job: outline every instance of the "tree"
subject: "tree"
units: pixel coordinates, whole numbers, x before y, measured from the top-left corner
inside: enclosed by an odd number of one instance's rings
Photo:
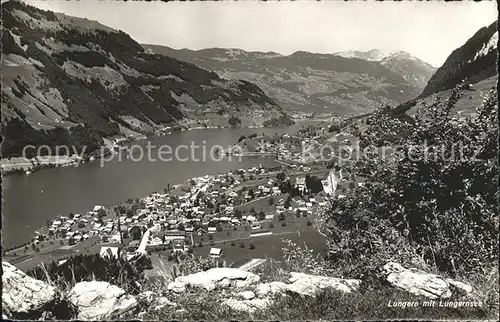
[[[241,124],[241,120],[237,117],[235,117],[234,115],[229,118],[228,123],[229,125],[233,126],[233,127],[238,125]]]
[[[277,173],[276,178],[280,181],[286,180],[285,179],[285,174],[282,170],[281,172]]]
[[[234,212],[234,217],[238,219],[241,219],[242,217],[242,213],[240,209],[235,209]]]
[[[98,218],[102,218],[102,217],[106,216],[106,211],[102,208],[100,209],[99,209],[97,213],[98,217]]]
[[[269,228],[271,229],[275,228],[275,226],[272,222],[269,224]]]
[[[266,213],[265,215],[264,211],[261,210],[258,215],[258,219],[261,221],[265,219],[266,217]]]
[[[236,244],[233,240],[231,243],[231,246],[235,246]]]
[[[255,248],[255,246],[252,242],[249,246],[249,249],[254,250]]]
[[[284,208],[287,209],[291,206],[291,202],[292,198],[289,194],[288,196],[284,203]]]
[[[270,197],[268,200],[269,205],[273,205],[274,204],[274,200],[273,197]]]
[[[216,229],[218,232],[222,232],[223,230],[223,228],[221,224],[219,224],[221,223],[217,224]]]
[[[240,248],[245,248],[245,246],[244,242],[241,242],[240,244]]]
[[[238,139],[238,143],[239,143],[247,138],[243,135],[241,135]]]
[[[498,261],[498,246],[497,241],[498,215],[496,211],[498,166],[497,161],[498,148],[496,142],[498,127],[497,93],[493,91],[485,95],[475,114],[465,118],[453,118],[451,112],[461,95],[460,87],[453,89],[446,100],[441,99],[422,109],[418,109],[413,117],[389,108],[379,108],[371,115],[368,128],[360,136],[360,147],[377,147],[394,146],[398,148],[394,157],[372,153],[369,158],[363,158],[354,164],[355,173],[371,179],[346,198],[333,200],[331,209],[318,213],[318,221],[322,230],[337,248],[329,257],[336,266],[345,268],[343,274],[363,275],[367,279],[378,280],[378,273],[375,268],[383,266],[387,258],[397,259],[399,263],[411,265],[413,258],[420,258],[427,264],[444,273],[464,276],[481,272],[488,264]],[[336,225],[327,225],[328,220],[334,220]],[[472,253],[476,261],[468,260]]]
[[[279,222],[280,221],[284,221],[285,220],[285,216],[284,213],[280,213],[278,217]]]
[[[305,178],[307,190],[313,193],[318,193],[322,191],[323,191],[323,185],[321,181],[323,181],[321,179],[314,176],[306,175]]]
[[[133,240],[140,240],[142,236],[142,232],[139,226],[132,226],[129,231],[129,235],[131,236]]]
[[[312,226],[312,222],[311,221],[307,221],[307,226]]]
[[[74,215],[71,211],[71,214],[70,212],[68,216],[69,218],[69,219],[73,220],[74,219]]]
[[[70,237],[68,243],[68,245],[72,245],[76,244],[76,242],[74,238],[72,237]]]
[[[203,247],[203,244],[201,240],[198,244],[198,247],[201,248]]]

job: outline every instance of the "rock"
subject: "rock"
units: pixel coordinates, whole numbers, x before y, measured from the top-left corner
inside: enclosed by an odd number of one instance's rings
[[[167,285],[167,289],[175,293],[181,293],[185,291],[186,289],[186,284],[182,282],[178,282],[174,281],[175,282],[172,282]]]
[[[159,296],[159,295],[151,291],[145,291],[136,296],[138,300],[141,300],[147,302],[149,306],[153,307],[154,310],[158,310],[166,306],[176,306],[177,304],[173,302],[172,302],[167,298],[163,296]]]
[[[157,296],[153,291],[146,291],[137,295],[137,297],[139,300],[143,300],[149,302],[153,302],[153,300],[155,300]]]
[[[283,294],[287,291],[288,285],[282,282],[272,282],[268,283],[263,283],[258,285],[255,290],[256,294],[260,297],[265,297],[276,294]]]
[[[178,305],[167,298],[165,297],[157,297],[154,303],[154,310],[158,310],[163,308],[167,306],[169,306],[174,307]]]
[[[258,275],[235,268],[213,268],[213,269],[184,276],[177,277],[174,282],[169,283],[167,287],[170,290],[177,293],[183,292],[187,286],[202,288],[209,291],[218,288],[226,288],[230,287],[243,288],[257,283],[260,279]]]
[[[112,319],[117,317],[132,310],[137,306],[138,302],[133,296],[125,294],[124,290],[107,282],[95,281],[89,282],[80,282],[76,284],[70,292],[68,297],[71,302],[79,308],[78,318],[84,320],[95,320]]]
[[[445,279],[435,274],[425,272],[414,269],[408,269],[397,263],[389,262],[383,268],[387,275],[387,281],[393,285],[414,294],[423,296],[434,299],[439,298],[448,298],[452,296],[454,287],[463,291],[469,294],[472,292],[472,287],[464,283],[449,279]]]
[[[320,291],[324,289],[329,288],[347,293],[358,290],[361,280],[353,279],[344,279],[332,277],[310,275],[302,273],[292,272],[290,280],[291,284],[287,285],[287,290],[293,292],[303,295],[310,296],[315,296]]]
[[[216,283],[216,286],[219,288],[227,288],[231,286],[231,280],[227,278],[225,278],[220,281]]]
[[[250,300],[254,298],[255,298],[255,293],[251,291],[244,291],[237,293],[237,296],[241,298],[246,300]]]
[[[43,312],[57,300],[57,296],[56,289],[44,282],[35,279],[27,275],[19,269],[7,262],[2,262],[2,310],[6,312],[8,316],[19,318],[39,318]]]
[[[248,300],[240,300],[232,298],[229,299],[223,302],[226,305],[232,309],[238,311],[252,312],[259,309],[264,309],[268,306],[269,306],[271,302],[269,300],[265,299],[260,299],[256,298]]]

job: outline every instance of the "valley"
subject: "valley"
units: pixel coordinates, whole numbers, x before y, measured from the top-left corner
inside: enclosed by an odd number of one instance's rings
[[[1,177],[2,181],[2,318],[6,320],[366,320],[451,319],[498,320],[498,173],[498,30],[483,11],[474,11],[478,3],[438,3],[432,12],[420,2],[390,7],[390,3],[376,4],[331,2],[188,2],[165,3],[157,2],[42,2],[32,5],[23,0],[2,1]],[[436,15],[445,4],[455,16]]]

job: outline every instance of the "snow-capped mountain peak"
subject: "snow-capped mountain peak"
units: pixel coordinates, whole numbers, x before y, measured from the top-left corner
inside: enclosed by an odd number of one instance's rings
[[[423,88],[436,69],[432,66],[407,52],[403,51],[395,51],[385,52],[377,49],[373,49],[365,52],[357,51],[346,51],[335,53],[336,55],[348,58],[356,58],[379,63],[390,70],[401,75],[409,82],[421,88]]]
[[[372,49],[372,50],[365,52],[354,50],[344,51],[335,53],[334,55],[336,55],[341,56],[347,58],[356,58],[371,61],[380,61],[386,57],[390,56],[394,52],[384,52],[380,50],[376,49]]]

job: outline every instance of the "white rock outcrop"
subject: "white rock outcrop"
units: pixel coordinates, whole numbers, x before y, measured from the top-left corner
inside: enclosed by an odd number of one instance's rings
[[[138,302],[133,295],[127,295],[123,289],[107,282],[95,281],[89,282],[80,282],[76,284],[70,292],[68,298],[71,303],[79,308],[78,319],[87,320],[107,320],[112,319],[132,310],[137,306]]]
[[[172,306],[173,307],[178,305],[167,298],[163,296],[159,296],[159,295],[152,291],[146,291],[137,295],[137,299],[140,300],[147,302],[149,306],[153,308],[153,310],[158,310],[164,307],[168,306]]]
[[[397,263],[390,262],[383,266],[385,272],[387,275],[386,280],[394,286],[398,287],[416,295],[421,295],[432,299],[443,298],[448,298],[452,296],[453,291],[453,287],[457,288],[468,294],[472,292],[472,287],[464,283],[444,278],[438,275],[421,271],[416,269],[408,269]]]
[[[320,291],[327,288],[348,293],[356,291],[361,283],[361,280],[355,279],[346,279],[331,277],[312,275],[302,273],[292,272],[290,280],[292,283],[287,285],[287,290],[296,293],[307,296],[315,296]]]
[[[288,287],[288,285],[282,282],[272,282],[268,283],[264,283],[260,284],[255,288],[255,292],[258,297],[266,297],[271,296],[275,294],[283,294],[287,291]]]
[[[237,293],[237,296],[245,300],[250,300],[255,298],[255,293],[252,291],[244,291]]]
[[[256,310],[263,309],[264,309],[272,303],[267,299],[260,299],[256,298],[248,300],[240,300],[233,298],[231,298],[226,300],[223,303],[232,309],[238,311],[252,312]]]
[[[185,291],[186,286],[203,288],[210,291],[219,288],[226,288],[230,287],[243,288],[247,287],[256,283],[260,280],[259,276],[255,274],[235,268],[213,268],[206,271],[200,272],[193,274],[178,277],[166,287],[173,292],[179,293]]]
[[[47,304],[55,300],[57,296],[56,289],[44,282],[35,279],[29,276],[14,266],[7,262],[2,262],[2,268],[3,272],[2,277],[2,309],[10,314],[28,313],[34,311],[40,310]]]

